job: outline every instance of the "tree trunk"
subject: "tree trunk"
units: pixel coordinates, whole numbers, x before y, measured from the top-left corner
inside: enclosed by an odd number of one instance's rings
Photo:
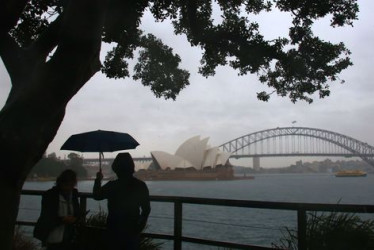
[[[14,232],[14,222],[17,218],[19,202],[20,194],[20,190],[13,186],[9,185],[9,183],[0,176],[0,187],[3,203],[0,207],[0,249],[12,249],[12,241],[8,240],[13,238]]]
[[[0,114],[0,196],[6,204],[0,206],[0,250],[11,250],[15,223],[17,216],[21,190],[26,177],[34,165],[39,161],[57,132],[64,117],[66,105],[69,101],[79,90],[100,68],[99,56],[101,43],[101,36],[105,13],[106,0],[81,0],[79,1],[71,1],[61,20],[58,41],[55,46],[56,50],[51,59],[47,61],[39,54],[45,53],[47,49],[40,48],[40,43],[36,46],[38,50],[22,54],[24,50],[16,48],[16,44],[9,39],[0,41],[0,53],[6,66],[12,82],[12,88],[7,101]],[[31,53],[33,58],[28,57]]]
[[[40,107],[40,103],[33,103],[31,97],[30,101],[25,101],[20,98],[16,99],[6,105],[0,113],[0,159],[2,159],[0,167],[0,195],[7,204],[0,206],[0,249],[11,249],[15,223],[17,216],[21,190],[28,173],[35,164],[42,156],[49,144],[53,139],[63,118],[64,112],[57,109],[54,115],[41,112]],[[45,106],[49,106],[46,102]],[[54,110],[51,107],[50,111]]]

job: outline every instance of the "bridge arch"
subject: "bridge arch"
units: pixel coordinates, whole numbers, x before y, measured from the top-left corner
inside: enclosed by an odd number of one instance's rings
[[[259,131],[242,136],[229,141],[219,146],[222,151],[227,152],[235,153],[244,148],[248,147],[253,144],[273,138],[289,136],[316,138],[328,142],[348,151],[350,156],[359,157],[374,167],[374,147],[366,143],[345,135],[330,131],[321,129],[304,127],[278,127],[276,128]],[[326,154],[318,154],[322,156]]]

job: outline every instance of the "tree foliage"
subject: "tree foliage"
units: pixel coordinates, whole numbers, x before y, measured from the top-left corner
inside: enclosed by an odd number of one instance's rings
[[[34,167],[30,172],[29,176],[32,177],[57,177],[61,172],[67,168],[65,164],[62,160],[58,159],[55,154],[51,154],[43,157]]]
[[[152,34],[144,34],[139,27],[143,13],[149,10],[157,21],[171,20],[176,34],[186,36],[191,45],[200,47],[203,52],[199,72],[206,77],[214,75],[216,68],[221,65],[228,65],[243,75],[250,73],[257,74],[260,81],[281,96],[287,96],[294,102],[301,100],[312,102],[311,95],[316,92],[322,98],[329,95],[329,83],[336,81],[345,82],[338,77],[340,72],[352,64],[349,56],[350,52],[343,43],[335,44],[321,39],[313,34],[312,28],[315,21],[322,18],[330,18],[331,27],[352,25],[353,20],[357,19],[358,7],[356,0],[274,0],[270,1],[258,0],[253,1],[243,0],[228,1],[220,0],[215,1],[205,0],[131,0],[127,1],[117,0],[107,0],[106,17],[102,33],[102,41],[113,45],[102,63],[101,71],[111,78],[124,78],[130,76],[128,60],[133,58],[138,48],[138,62],[135,66],[133,78],[141,81],[143,85],[149,86],[156,96],[175,99],[180,90],[189,84],[189,72],[179,68],[181,58],[173,52],[172,48],[164,44]],[[53,26],[59,27],[72,0],[31,0],[26,5],[16,25],[9,34],[26,50],[45,34],[51,31]],[[259,24],[252,20],[250,16],[274,10],[290,13],[293,21],[288,34],[273,40],[266,40],[259,30]],[[269,99],[271,93],[259,92],[258,98],[265,101]],[[217,23],[213,14],[214,7],[219,9],[221,22]],[[52,53],[56,46],[51,46],[47,53]]]
[[[83,166],[83,157],[82,157],[75,153],[70,153],[68,156],[69,161],[66,163],[67,167],[75,171],[76,172],[78,177],[87,177],[87,172],[85,168]]]
[[[62,160],[56,157],[56,153],[52,153],[47,156],[44,156],[34,167],[30,172],[29,176],[32,178],[37,176],[38,177],[56,177],[60,175],[62,171],[67,169],[71,169],[76,172],[78,177],[87,177],[87,172],[83,165],[83,158],[78,155],[79,154],[73,153],[68,154],[68,160]]]

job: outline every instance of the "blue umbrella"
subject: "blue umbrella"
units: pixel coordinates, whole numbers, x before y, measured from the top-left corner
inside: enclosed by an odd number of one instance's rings
[[[121,150],[132,149],[136,148],[139,144],[132,136],[126,133],[117,132],[111,131],[97,130],[73,135],[69,137],[65,143],[61,146],[61,150],[69,150],[83,152],[98,152],[99,154],[100,172],[101,170],[101,160],[104,152],[112,152]]]

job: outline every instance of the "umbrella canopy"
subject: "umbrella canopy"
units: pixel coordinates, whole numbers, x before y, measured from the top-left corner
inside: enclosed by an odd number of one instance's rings
[[[97,130],[73,135],[69,137],[67,141],[62,145],[61,150],[69,150],[83,152],[99,152],[100,168],[101,171],[101,157],[104,152],[112,152],[121,150],[132,149],[136,148],[139,144],[133,137],[126,133],[117,132],[111,131]]]

